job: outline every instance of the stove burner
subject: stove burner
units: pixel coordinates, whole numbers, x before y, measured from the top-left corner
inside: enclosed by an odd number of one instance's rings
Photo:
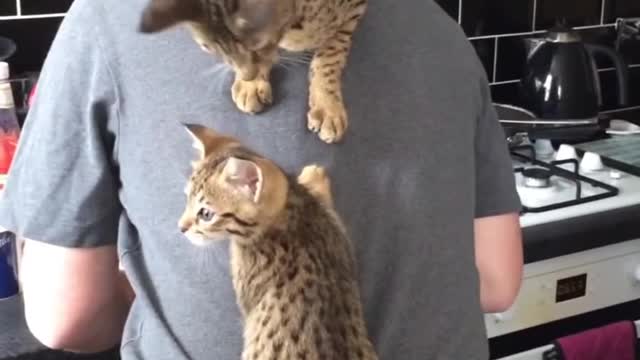
[[[528,163],[529,167],[522,166],[514,168],[514,172],[522,175],[525,183],[525,187],[536,188],[543,188],[553,186],[549,179],[553,176],[574,183],[576,192],[575,197],[572,199],[546,205],[532,207],[523,204],[521,214],[530,213],[538,213],[599,200],[619,195],[619,189],[606,183],[581,175],[579,169],[579,162],[575,159],[557,160],[548,162],[537,160],[534,146],[527,144],[510,148],[512,156],[518,159],[522,162]],[[585,196],[582,193],[582,183],[601,190],[605,192],[597,194]],[[573,172],[560,166],[560,165],[573,165]],[[529,152],[529,157],[521,152],[523,151]]]
[[[525,180],[525,186],[533,188],[548,188],[551,184],[550,179],[552,175],[551,171],[543,168],[537,167],[522,169],[522,174]]]

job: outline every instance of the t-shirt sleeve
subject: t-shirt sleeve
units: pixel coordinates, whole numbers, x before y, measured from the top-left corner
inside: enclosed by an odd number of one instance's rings
[[[115,163],[117,147],[118,101],[113,79],[101,45],[99,15],[93,0],[78,0],[73,5],[60,27],[41,72],[35,102],[26,119],[5,188],[0,199],[0,226],[23,237],[65,247],[93,247],[115,243],[121,207],[118,196],[119,185]]]
[[[520,211],[521,205],[515,186],[514,177],[504,131],[498,120],[491,98],[487,81],[481,81],[480,86],[481,90],[480,109],[476,125],[475,148],[476,203],[475,214],[476,218],[498,215]]]

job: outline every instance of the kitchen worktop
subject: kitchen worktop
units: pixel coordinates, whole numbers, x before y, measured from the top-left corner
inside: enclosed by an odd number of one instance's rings
[[[523,228],[524,256],[525,263],[531,263],[569,254],[623,242],[640,238],[640,227],[637,222],[640,217],[640,204],[625,207],[578,217],[540,224]]]

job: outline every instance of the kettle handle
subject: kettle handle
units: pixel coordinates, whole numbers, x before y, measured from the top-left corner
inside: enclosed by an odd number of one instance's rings
[[[627,65],[620,54],[609,48],[601,45],[591,44],[587,44],[586,46],[592,57],[596,54],[602,54],[611,60],[615,68],[618,82],[618,106],[626,106],[628,102],[628,85],[629,77]]]

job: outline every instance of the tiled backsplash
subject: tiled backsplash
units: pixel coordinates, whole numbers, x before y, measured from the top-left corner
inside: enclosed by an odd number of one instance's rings
[[[462,27],[476,49],[486,69],[492,85],[492,93],[495,101],[519,104],[517,88],[523,69],[525,57],[523,38],[537,34],[552,26],[559,19],[579,29],[585,40],[613,46],[615,38],[615,20],[621,17],[640,17],[640,0],[436,0]],[[39,69],[64,14],[73,0],[0,0],[0,35],[12,38],[18,43],[18,51],[11,61],[15,73]],[[640,108],[640,42],[628,42],[620,47],[630,67],[630,108]],[[600,63],[600,70],[604,95],[603,111],[615,110],[615,82],[610,64]]]
[[[18,49],[15,55],[10,60],[13,74],[39,70],[62,19],[73,0],[0,0],[0,35],[13,39],[17,44]]]
[[[491,82],[492,92],[494,101],[515,104],[521,104],[518,94],[519,79],[523,74],[525,58],[524,38],[537,35],[561,21],[579,30],[584,40],[614,47],[616,36],[616,19],[625,18],[640,17],[640,0],[436,0],[462,27],[476,49],[484,65]],[[621,43],[620,51],[629,65],[629,109],[640,109],[640,41],[630,41]],[[620,111],[616,106],[616,84],[613,70],[610,64],[599,61],[599,69],[603,90],[603,111]]]

